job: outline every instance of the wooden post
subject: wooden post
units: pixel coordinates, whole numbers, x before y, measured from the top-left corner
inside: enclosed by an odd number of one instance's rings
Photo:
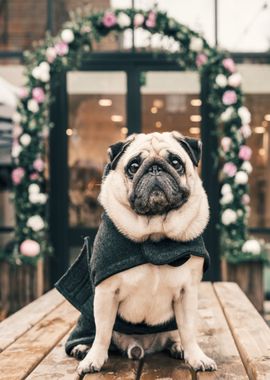
[[[42,295],[45,291],[44,286],[44,264],[43,260],[39,260],[36,266],[25,264],[18,266],[12,265],[6,262],[0,262],[0,304],[1,318],[4,318],[10,314],[13,313]]]
[[[221,266],[222,280],[236,282],[248,297],[253,304],[260,313],[263,313],[264,292],[263,285],[263,263],[259,261],[246,262],[240,263],[235,264],[229,263],[224,259],[222,259]]]

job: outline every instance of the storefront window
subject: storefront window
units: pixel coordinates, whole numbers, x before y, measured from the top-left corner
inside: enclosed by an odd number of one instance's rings
[[[70,227],[84,227],[97,228],[100,222],[100,218],[102,209],[97,200],[100,191],[100,187],[103,169],[107,159],[107,152],[108,146],[116,141],[123,139],[127,135],[126,118],[126,109],[125,105],[126,97],[126,75],[122,72],[71,72],[68,76],[69,110],[69,124],[66,132],[69,138],[68,148],[69,182],[69,221]]]

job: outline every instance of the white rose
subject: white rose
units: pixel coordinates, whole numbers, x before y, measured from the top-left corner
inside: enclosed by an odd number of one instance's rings
[[[40,63],[39,66],[39,67],[41,71],[45,71],[49,72],[50,70],[50,66],[48,62],[44,61]]]
[[[12,117],[12,119],[15,124],[19,124],[21,121],[21,117],[20,113],[16,112],[15,112]]]
[[[36,79],[40,79],[40,67],[39,66],[35,67],[32,71],[32,76]]]
[[[126,14],[124,12],[120,12],[117,17],[117,22],[121,29],[122,28],[129,27],[131,23],[130,17]]]
[[[248,161],[244,161],[242,165],[241,166],[241,170],[243,170],[247,172],[249,174],[252,172],[253,168],[250,162]]]
[[[237,216],[236,212],[231,209],[226,209],[222,214],[221,220],[224,225],[228,225],[236,222],[237,218]]]
[[[28,146],[30,144],[31,140],[31,136],[28,134],[24,133],[20,138],[20,143],[24,146]]]
[[[223,195],[233,192],[232,191],[232,189],[230,185],[228,184],[224,184],[221,189],[222,196]]]
[[[47,200],[47,196],[45,194],[41,193],[30,193],[29,196],[29,201],[34,204],[38,204],[37,203],[41,204],[45,204]]]
[[[239,87],[242,81],[242,78],[240,74],[239,73],[235,73],[231,75],[230,75],[228,79],[228,84],[233,87]]]
[[[237,215],[240,217],[244,216],[243,215],[243,211],[240,209],[238,210],[237,211]]]
[[[261,247],[258,241],[254,239],[250,239],[245,242],[242,247],[242,252],[247,253],[251,253],[255,255],[259,255],[261,252]]]
[[[221,204],[224,205],[232,202],[233,200],[233,194],[231,192],[227,192],[229,193],[224,194],[220,201]]]
[[[40,76],[40,80],[45,83],[49,81],[50,79],[50,73],[47,71],[41,71]]]
[[[40,187],[36,184],[32,183],[34,184],[31,184],[28,188],[28,192],[31,194],[36,194],[40,192]]]
[[[248,107],[243,106],[238,109],[238,114],[241,119],[243,125],[246,125],[250,123],[251,121],[251,115],[248,109],[246,108]]]
[[[32,76],[36,79],[40,80],[44,82],[48,82],[50,78],[50,66],[47,61],[43,61],[36,67],[32,70]]]
[[[238,171],[235,176],[235,183],[240,184],[246,184],[248,181],[248,174],[246,172],[242,171]]]
[[[38,231],[42,230],[45,226],[44,221],[39,215],[34,215],[29,218],[27,222],[27,226],[31,228],[34,231]]]
[[[68,44],[74,41],[74,34],[72,30],[68,29],[64,29],[61,33],[61,37],[62,41],[63,41]]]
[[[13,158],[17,158],[20,154],[22,150],[22,147],[18,144],[14,145],[13,145],[11,154]]]
[[[30,112],[35,113],[37,113],[39,110],[39,106],[36,100],[35,99],[31,99],[29,100],[28,100],[27,104],[27,108]]]
[[[40,193],[39,196],[39,203],[44,204],[46,203],[47,199],[47,195],[43,193]]]
[[[145,19],[143,15],[139,13],[137,13],[134,18],[134,25],[138,27],[139,26],[141,26],[143,24],[144,20]]]
[[[203,40],[201,38],[197,37],[192,37],[190,43],[191,44],[189,46],[190,50],[197,52],[201,51],[203,48]]]
[[[232,117],[234,111],[233,107],[228,107],[221,115],[221,119],[224,123],[225,122],[229,121]]]
[[[218,74],[215,81],[216,81],[216,83],[219,87],[224,88],[227,84],[227,80],[226,76],[222,74]]]

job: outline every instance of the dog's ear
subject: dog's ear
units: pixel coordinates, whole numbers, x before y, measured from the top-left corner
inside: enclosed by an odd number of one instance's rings
[[[187,153],[195,166],[198,166],[199,162],[201,158],[202,150],[202,142],[199,140],[187,137],[181,136],[182,137],[173,135]]]
[[[109,158],[110,169],[114,170],[116,167],[119,160],[127,148],[133,140],[133,138],[128,138],[128,139],[124,141],[120,141],[114,144],[110,145],[107,151]]]

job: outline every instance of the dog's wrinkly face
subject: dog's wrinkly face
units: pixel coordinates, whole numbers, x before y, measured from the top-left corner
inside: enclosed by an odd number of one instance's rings
[[[117,166],[121,166],[119,160],[123,161],[121,170],[125,176],[128,189],[128,199],[130,206],[137,214],[149,216],[165,214],[174,209],[178,209],[187,201],[190,194],[190,190],[186,178],[189,174],[190,166],[187,161],[192,161],[194,165],[198,164],[200,153],[200,143],[196,140],[187,139],[176,133],[165,134],[158,133],[154,133],[149,135],[137,135],[141,141],[136,143],[136,136],[128,139],[122,143],[117,143],[110,147],[110,156],[112,168],[117,170]],[[167,139],[170,137],[171,141]]]
[[[170,238],[183,241],[191,239],[199,235],[206,226],[209,214],[207,198],[198,175],[197,168],[201,153],[201,145],[199,141],[185,137],[176,132],[155,133],[131,135],[124,141],[111,145],[108,151],[109,155],[109,162],[102,183],[99,199],[106,212],[121,232],[135,241],[142,241],[149,238],[156,239],[166,236]]]
[[[185,164],[179,155],[168,151],[165,157],[159,156],[154,157],[150,156],[144,158],[142,154],[131,158],[125,167],[125,172],[127,177],[132,183],[131,191],[129,195],[129,200],[131,207],[137,214],[144,215],[152,215],[163,214],[178,208],[187,201],[189,194],[189,190],[182,179],[185,174]]]

